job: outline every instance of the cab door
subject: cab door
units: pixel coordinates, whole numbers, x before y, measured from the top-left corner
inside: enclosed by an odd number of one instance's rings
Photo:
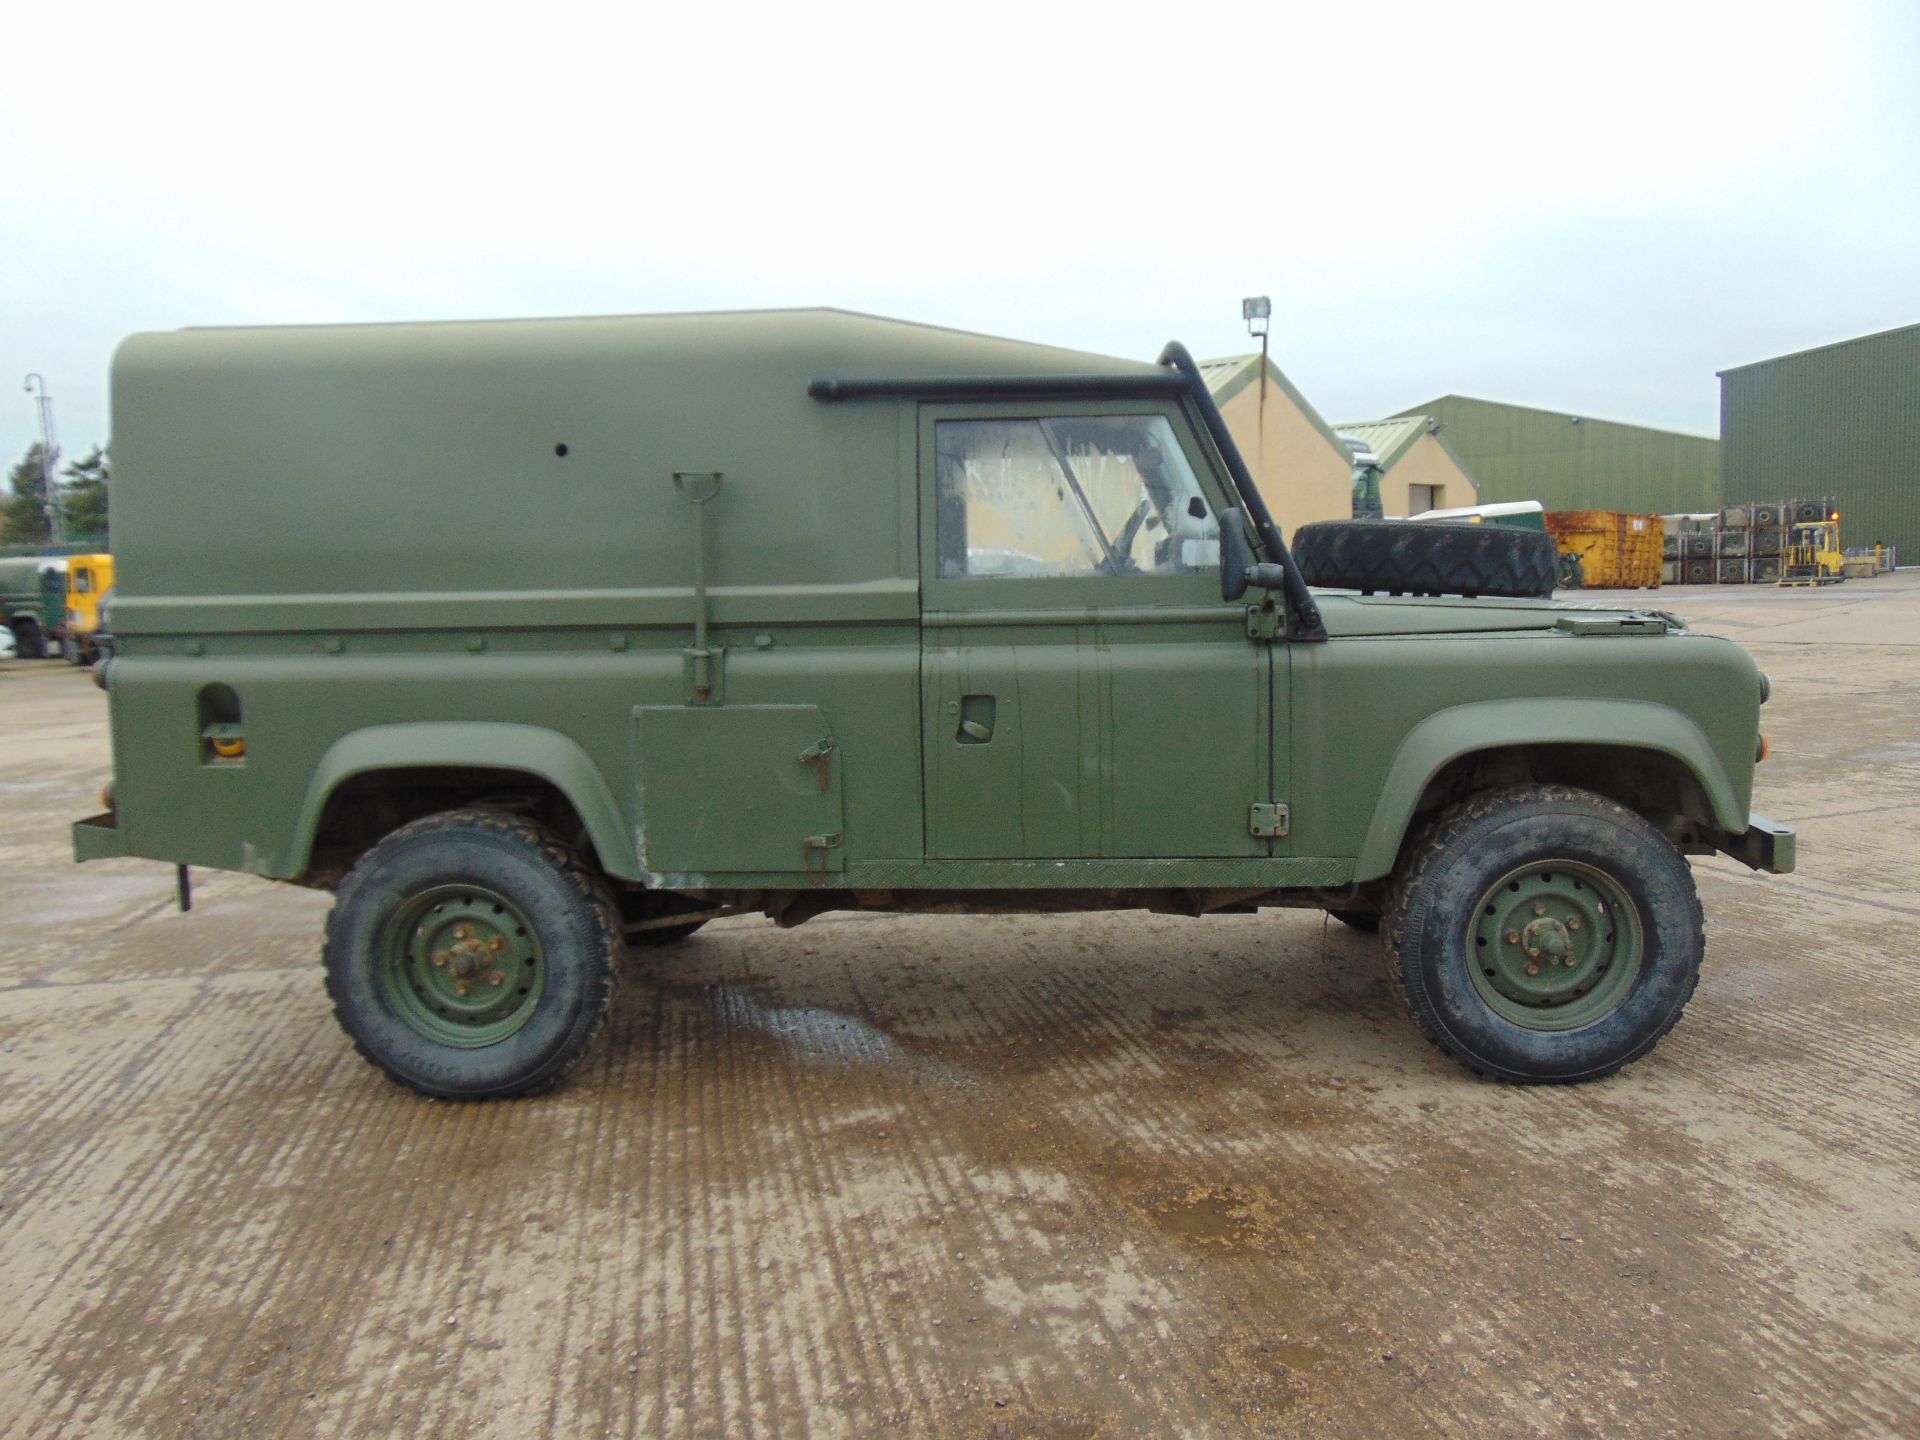
[[[1278,800],[1285,706],[1272,644],[1249,638],[1245,606],[1221,603],[1218,587],[1218,515],[1229,501],[1176,405],[1130,403],[926,407],[921,415],[924,784],[929,858],[1030,859],[1254,857],[1285,853],[1285,840],[1253,833],[1251,806]]]

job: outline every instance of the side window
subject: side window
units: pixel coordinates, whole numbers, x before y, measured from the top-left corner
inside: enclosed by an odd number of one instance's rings
[[[74,589],[76,594],[89,594],[92,589],[92,571],[82,568],[75,571],[75,580]]]
[[[1166,418],[1156,415],[937,421],[935,428],[939,573],[944,578],[1195,574],[1218,567],[1218,525]]]

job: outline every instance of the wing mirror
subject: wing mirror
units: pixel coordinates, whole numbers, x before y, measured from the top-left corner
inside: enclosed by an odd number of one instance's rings
[[[1237,507],[1220,511],[1221,592],[1224,602],[1238,601],[1249,588],[1278,589],[1285,585],[1285,569],[1278,564],[1255,561],[1247,537],[1242,513]]]

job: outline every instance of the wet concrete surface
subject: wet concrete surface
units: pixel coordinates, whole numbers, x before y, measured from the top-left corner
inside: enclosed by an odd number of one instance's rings
[[[758,919],[721,922],[628,981],[602,1045],[561,1092],[531,1102],[463,1107],[414,1099],[359,1062],[329,1016],[316,958],[326,898],[231,875],[202,875],[193,914],[173,913],[171,871],[142,861],[70,866],[65,832],[108,776],[103,697],[58,663],[0,667],[0,1408],[6,1436],[1718,1436],[1920,1435],[1920,895],[1920,574],[1815,591],[1662,591],[1656,602],[1747,643],[1776,682],[1758,808],[1801,827],[1802,873],[1760,878],[1723,859],[1697,865],[1709,921],[1708,965],[1688,1016],[1653,1056],[1607,1082],[1566,1090],[1478,1084],[1428,1047],[1390,999],[1375,942],[1300,911],[1239,917],[831,918],[785,933]]]

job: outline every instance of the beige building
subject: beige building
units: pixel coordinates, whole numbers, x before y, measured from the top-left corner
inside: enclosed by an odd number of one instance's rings
[[[1351,517],[1353,467],[1350,450],[1272,361],[1267,361],[1262,385],[1262,356],[1253,354],[1203,362],[1200,367],[1230,431],[1282,533],[1288,536],[1303,523]]]
[[[1383,512],[1389,518],[1414,516],[1428,510],[1471,506],[1481,503],[1476,480],[1445,438],[1442,425],[1425,415],[1410,415],[1385,420],[1339,425],[1338,434],[1363,442],[1375,454],[1384,473],[1380,483]]]

